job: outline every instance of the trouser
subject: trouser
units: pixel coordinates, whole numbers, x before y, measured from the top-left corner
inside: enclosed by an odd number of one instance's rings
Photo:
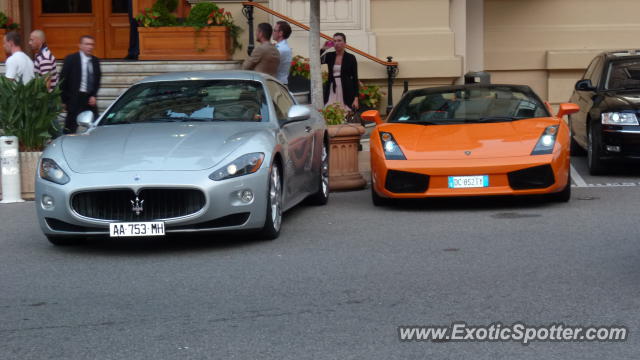
[[[76,119],[79,114],[83,112],[88,110],[93,112],[95,117],[97,118],[97,108],[88,104],[89,99],[90,95],[87,93],[80,92],[76,97],[71,99],[67,105],[67,115],[65,121],[65,126],[63,130],[63,134],[72,134],[76,132],[78,125]]]
[[[139,55],[139,45],[138,28],[138,24],[134,17],[133,12],[133,0],[128,0],[128,15],[130,26],[130,33],[128,53],[128,57],[137,59]]]

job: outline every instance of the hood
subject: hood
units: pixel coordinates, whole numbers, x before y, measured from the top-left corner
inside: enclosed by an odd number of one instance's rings
[[[391,133],[402,150],[408,160],[481,159],[530,155],[545,128],[558,123],[558,120],[550,118],[539,118],[507,122],[476,124],[426,125],[388,123],[380,125],[377,130]]]
[[[62,141],[62,149],[65,159],[72,170],[79,173],[91,173],[133,171],[188,171],[209,169],[214,166],[258,133],[268,130],[266,123],[213,122],[215,123],[152,123],[100,126],[85,134],[65,136]]]
[[[623,110],[640,110],[640,90],[631,91],[611,92],[605,93],[603,101],[604,107],[608,110],[616,111]]]

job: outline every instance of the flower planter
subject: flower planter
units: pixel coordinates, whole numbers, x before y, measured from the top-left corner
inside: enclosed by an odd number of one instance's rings
[[[366,182],[359,171],[358,164],[358,148],[361,136],[366,131],[362,125],[348,124],[342,125],[330,125],[328,128],[330,140],[329,159],[330,163],[329,170],[329,183],[331,191],[352,190],[361,189],[366,186]]]
[[[20,171],[21,193],[21,197],[26,200],[32,200],[35,196],[35,178],[37,171],[38,163],[42,152],[19,152]],[[0,185],[0,194],[2,189]]]
[[[230,60],[232,56],[232,41],[228,28],[224,26],[210,26],[197,30],[192,27],[142,27],[138,28],[140,49],[139,60]]]
[[[6,59],[5,53],[4,50],[0,50],[0,62],[4,62]],[[3,39],[4,41],[4,35],[6,34],[6,30],[4,29],[0,29],[0,39]]]

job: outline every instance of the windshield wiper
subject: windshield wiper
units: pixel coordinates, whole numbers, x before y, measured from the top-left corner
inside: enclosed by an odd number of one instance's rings
[[[489,117],[484,117],[477,119],[471,119],[465,121],[467,122],[499,122],[512,121],[516,120],[523,119],[522,117],[501,116],[500,116],[487,116]]]

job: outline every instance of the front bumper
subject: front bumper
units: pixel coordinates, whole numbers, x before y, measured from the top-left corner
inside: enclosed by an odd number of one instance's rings
[[[141,189],[158,188],[186,188],[201,190],[205,198],[204,206],[195,213],[177,218],[157,219],[164,222],[167,234],[178,233],[204,232],[259,229],[263,227],[266,217],[268,178],[269,166],[264,166],[255,173],[221,181],[214,181],[209,179],[210,170],[198,171],[155,171],[125,172],[105,174],[70,174],[71,181],[63,186],[37,177],[36,181],[35,202],[39,223],[44,234],[51,236],[70,236],[109,235],[109,223],[118,221],[89,218],[78,214],[72,207],[71,200],[74,194],[81,192],[111,189],[130,189],[137,194]],[[238,198],[238,191],[251,190],[254,195],[252,202],[245,203]],[[53,200],[53,208],[48,208],[42,203],[45,195]],[[133,207],[127,203],[128,208]]]
[[[568,184],[569,170],[569,156],[561,151],[553,154],[532,156],[512,157],[493,159],[437,160],[387,160],[376,157],[372,152],[372,186],[380,196],[391,198],[418,198],[441,197],[485,196],[500,195],[533,195],[554,193],[562,191]],[[542,188],[515,190],[510,184],[508,174],[516,171],[546,165],[552,167],[554,179],[552,185]],[[389,170],[429,175],[427,191],[410,193],[397,193],[388,190],[386,181]],[[473,176],[476,175],[489,175],[489,186],[477,188],[449,188],[449,176]]]
[[[640,159],[640,126],[612,126],[603,125],[602,132],[602,149],[605,156],[611,158],[625,158]]]

